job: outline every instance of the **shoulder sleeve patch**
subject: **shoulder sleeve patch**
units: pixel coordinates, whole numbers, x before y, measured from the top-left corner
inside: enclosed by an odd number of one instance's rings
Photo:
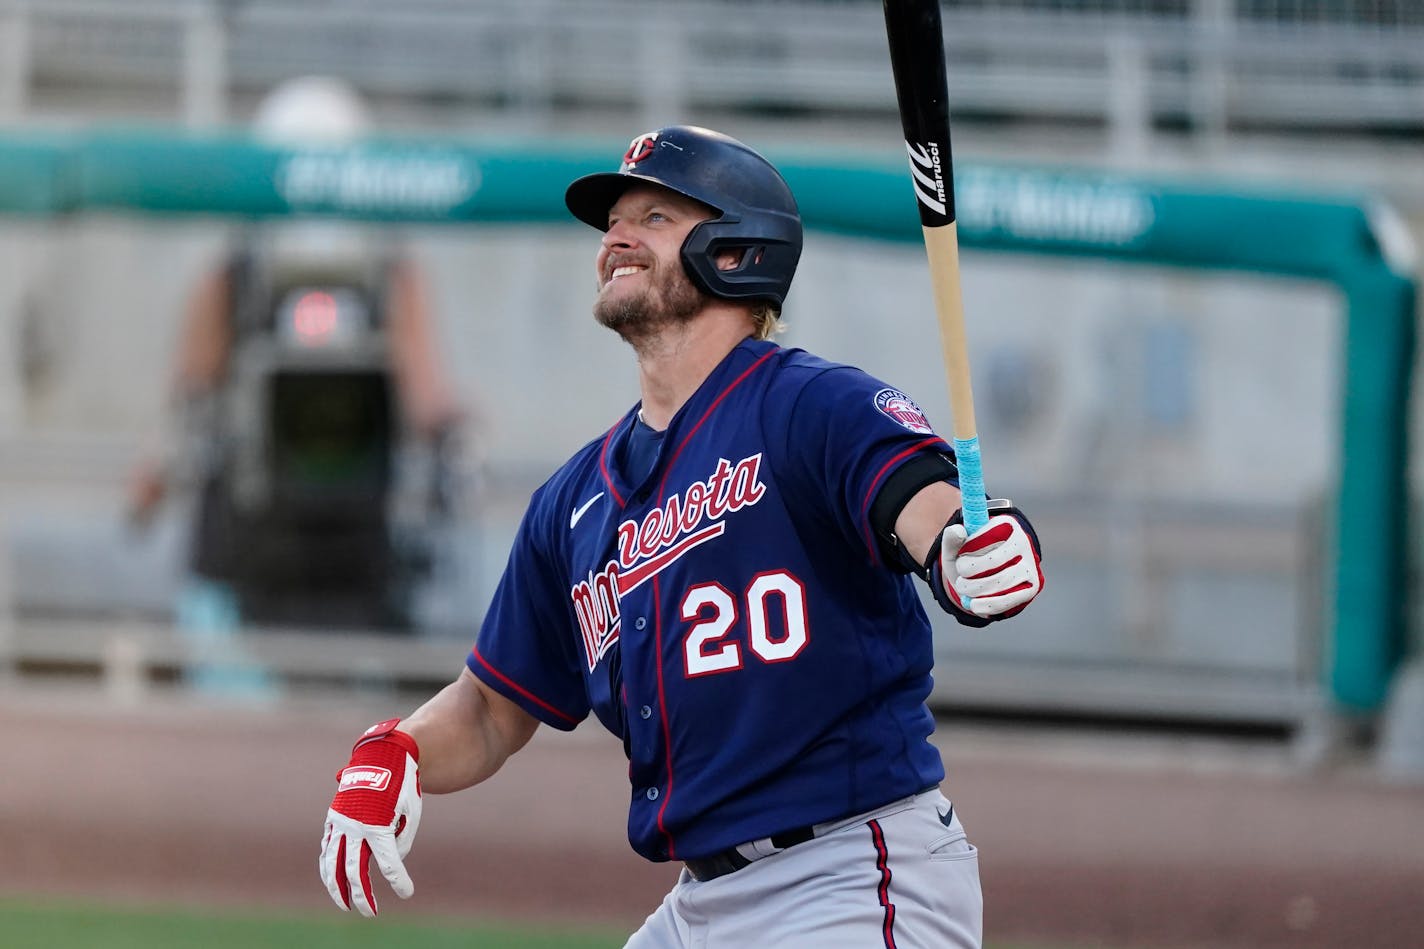
[[[883,388],[874,395],[875,406],[882,413],[907,429],[918,434],[935,434],[924,413],[917,404],[904,393],[895,388]]]

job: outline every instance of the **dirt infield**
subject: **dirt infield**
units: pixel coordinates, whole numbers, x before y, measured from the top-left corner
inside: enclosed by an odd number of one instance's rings
[[[1273,747],[1016,731],[946,724],[939,735],[950,775],[947,787],[982,853],[987,937],[1112,947],[1346,947],[1356,949],[1415,949],[1424,944],[1424,787],[1387,787],[1361,769],[1344,768],[1327,775],[1300,773]],[[8,857],[0,862],[0,894],[30,893],[335,912],[316,876],[317,842],[333,779],[355,734],[372,720],[408,710],[379,704],[297,705],[261,710],[223,709],[165,698],[134,708],[6,686],[0,694],[0,729],[6,737],[0,784],[0,832]],[[418,893],[408,904],[386,895],[382,912],[411,917],[461,915],[634,927],[658,903],[676,869],[644,863],[625,844],[626,768],[617,741],[589,726],[567,736],[545,730],[497,776],[475,791],[427,800],[422,831],[408,862]]]

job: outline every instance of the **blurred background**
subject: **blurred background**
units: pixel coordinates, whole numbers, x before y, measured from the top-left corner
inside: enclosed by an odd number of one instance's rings
[[[781,342],[859,365],[909,392],[943,430],[950,421],[922,244],[909,185],[879,2],[836,0],[0,0],[0,690],[9,716],[61,747],[92,715],[148,735],[182,722],[320,720],[331,737],[309,809],[311,842],[345,735],[415,704],[458,673],[531,490],[638,397],[626,348],[590,319],[596,237],[562,210],[562,190],[576,174],[613,168],[635,134],[673,122],[708,125],[747,141],[786,171],[810,229]],[[1030,511],[1045,541],[1047,584],[1039,606],[990,638],[937,617],[936,703],[952,777],[956,746],[974,767],[1038,767],[1036,754],[1104,773],[1111,762],[1282,782],[1261,806],[1337,815],[1326,794],[1349,791],[1352,813],[1424,818],[1424,620],[1418,597],[1424,415],[1413,392],[1424,196],[1424,5],[1410,0],[943,0],[966,307],[988,486]],[[1376,929],[1330,929],[1318,892],[1302,881],[1261,898],[1268,925],[1197,913],[1198,927],[1162,932],[1139,919],[1043,913],[1001,931],[1107,945],[1421,945],[1424,922],[1399,904],[1375,904]],[[9,773],[0,818],[17,827],[88,751]],[[1383,820],[1349,834],[1401,852],[1349,854],[1417,894],[1424,870]],[[1355,879],[1338,852],[1280,854],[1278,869],[1320,865]],[[0,893],[65,889],[57,858],[48,877],[0,879]],[[1050,878],[1026,845],[1017,880]],[[1156,898],[1197,891],[1169,874]],[[615,786],[607,795],[615,831],[623,803]]]

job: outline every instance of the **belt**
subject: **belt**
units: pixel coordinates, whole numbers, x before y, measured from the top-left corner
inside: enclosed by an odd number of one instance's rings
[[[684,860],[685,865],[693,877],[699,882],[705,882],[731,873],[750,865],[754,861],[745,856],[738,848],[734,847],[706,857]],[[813,826],[806,826],[771,836],[769,840],[772,846],[780,851],[810,840],[816,836]]]

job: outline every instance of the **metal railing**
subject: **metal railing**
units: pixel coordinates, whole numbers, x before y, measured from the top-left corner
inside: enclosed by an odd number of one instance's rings
[[[346,77],[369,93],[496,111],[546,113],[601,107],[662,116],[700,109],[748,110],[783,114],[895,116],[879,3],[794,0],[772,3],[731,0],[412,0],[399,4],[354,0],[317,3],[286,0],[0,0],[0,49],[11,52],[0,72],[0,105],[18,119],[41,94],[129,93],[152,100],[155,87],[165,88],[193,125],[221,121],[235,92],[259,92],[288,76],[321,71]],[[1250,0],[1067,3],[950,0],[944,14],[955,113],[1081,121],[1185,123],[1210,130],[1260,126],[1365,128],[1424,132],[1424,14],[1408,5],[1336,4],[1333,17],[1316,16],[1318,5]]]

